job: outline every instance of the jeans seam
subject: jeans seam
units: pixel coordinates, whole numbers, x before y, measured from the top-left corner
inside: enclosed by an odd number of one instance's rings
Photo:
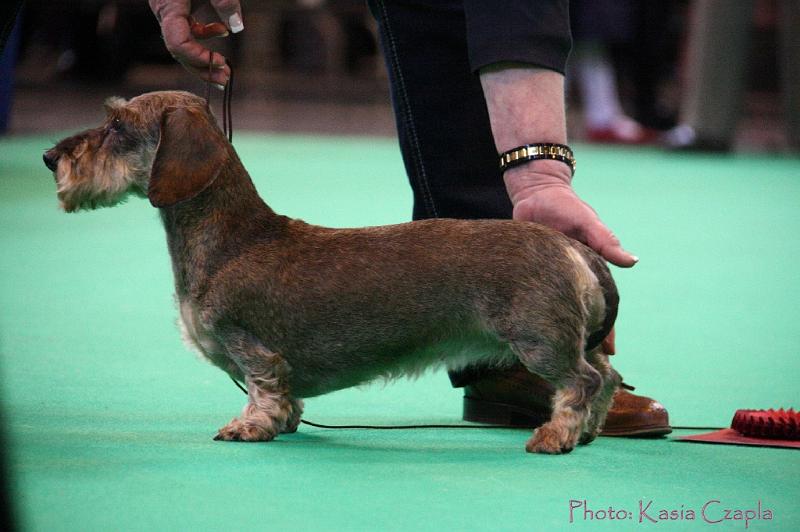
[[[386,33],[389,59],[397,81],[402,117],[401,119],[405,125],[408,132],[410,148],[413,163],[416,169],[416,175],[412,177],[418,184],[422,192],[426,208],[433,217],[438,217],[437,211],[427,178],[413,116],[400,63],[398,58],[397,45],[389,23],[389,19],[384,0],[375,0],[380,7],[383,24]]]

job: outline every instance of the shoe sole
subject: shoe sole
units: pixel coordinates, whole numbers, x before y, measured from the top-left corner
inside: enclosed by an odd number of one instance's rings
[[[485,424],[509,426],[523,428],[537,428],[550,419],[550,413],[538,413],[513,405],[499,402],[463,397],[463,420],[472,422]]]
[[[540,426],[550,419],[550,413],[539,413],[513,405],[500,402],[481,400],[468,397],[463,397],[463,420],[476,423],[524,428],[535,428]],[[625,437],[654,438],[664,436],[672,432],[671,425],[648,425],[621,429],[601,430],[599,436],[614,437]]]

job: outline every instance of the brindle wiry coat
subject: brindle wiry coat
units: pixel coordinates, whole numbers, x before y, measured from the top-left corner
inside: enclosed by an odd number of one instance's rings
[[[297,429],[303,405],[300,399],[360,384],[375,378],[414,374],[434,364],[458,367],[481,360],[504,365],[518,360],[555,387],[552,419],[534,432],[525,449],[533,452],[560,453],[593,439],[602,423],[619,380],[598,344],[612,328],[617,309],[617,292],[604,261],[583,245],[538,224],[509,221],[426,220],[390,226],[332,230],[276,214],[262,201],[232,146],[227,142],[201,98],[185,92],[155,92],[129,100],[111,99],[106,103],[108,118],[103,126],[67,138],[45,154],[45,161],[55,172],[61,206],[66,212],[115,204],[131,193],[146,196],[160,212],[166,231],[185,339],[208,359],[248,387],[248,402],[241,415],[220,430],[216,439],[264,441]]]

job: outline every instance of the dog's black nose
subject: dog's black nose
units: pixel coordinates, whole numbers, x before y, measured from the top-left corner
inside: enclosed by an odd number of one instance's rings
[[[57,168],[58,158],[51,156],[47,151],[43,156],[43,161],[47,168],[54,172],[55,172]]]

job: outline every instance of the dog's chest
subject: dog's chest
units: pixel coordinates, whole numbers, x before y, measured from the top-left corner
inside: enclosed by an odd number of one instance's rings
[[[194,350],[214,364],[221,367],[229,372],[230,361],[224,352],[224,348],[219,342],[202,323],[197,305],[188,299],[184,299],[179,302],[180,317],[179,321],[183,338],[186,345]]]

